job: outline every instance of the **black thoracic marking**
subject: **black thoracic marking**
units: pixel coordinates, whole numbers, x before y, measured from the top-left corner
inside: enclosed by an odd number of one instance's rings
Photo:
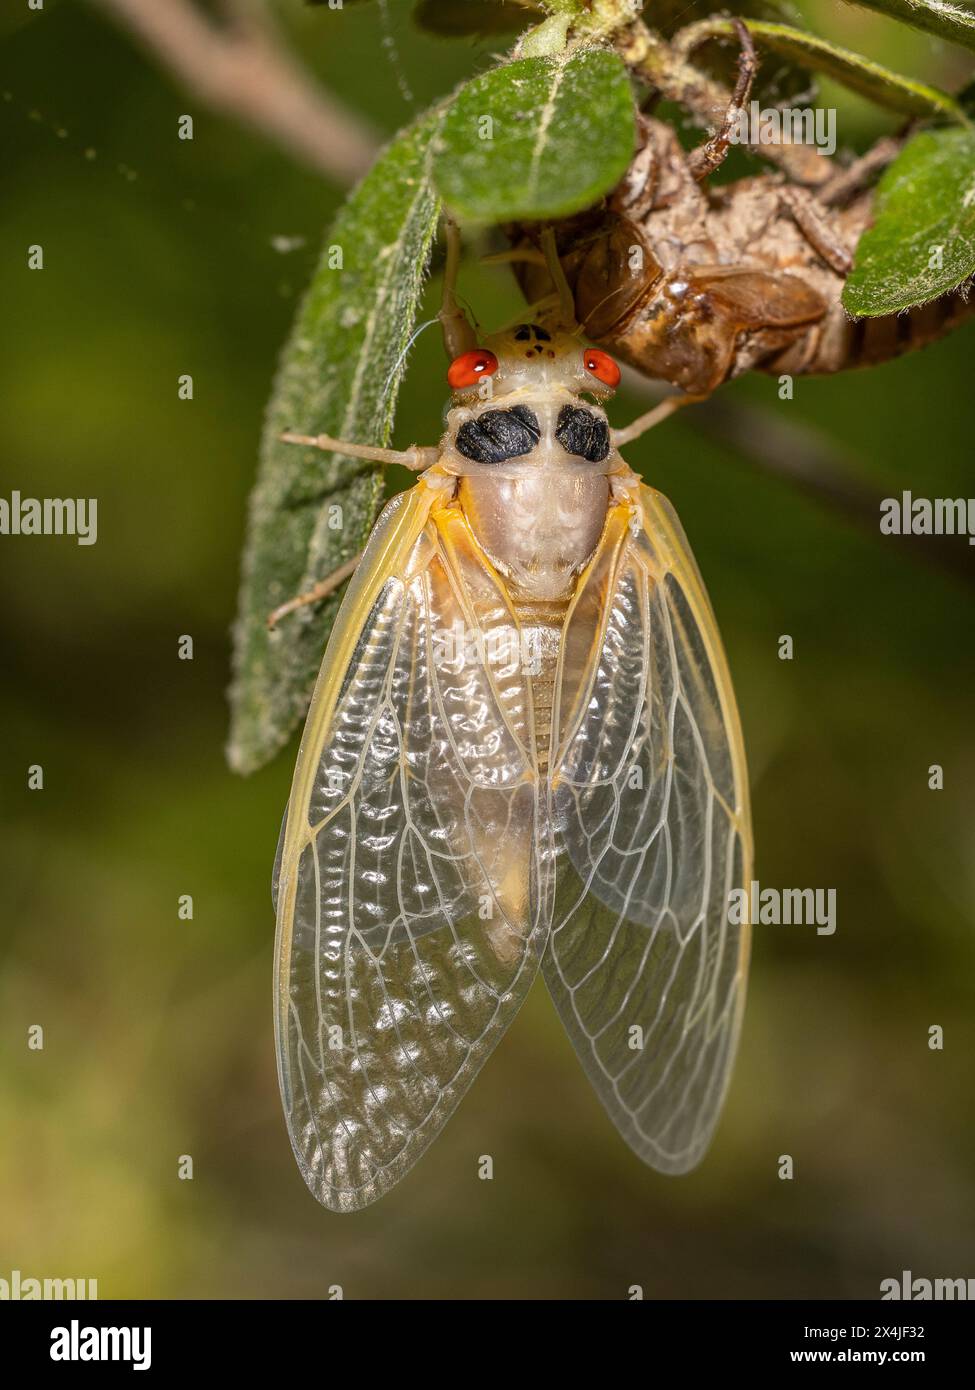
[[[543,328],[536,325],[519,325],[513,334],[516,341],[529,341],[533,338],[539,342],[551,342],[551,336],[549,332]]]
[[[456,448],[466,457],[481,463],[496,463],[530,453],[538,443],[540,432],[538,420],[534,413],[524,406],[515,406],[508,410],[487,411],[465,423],[456,434]]]
[[[588,410],[566,405],[560,410],[554,436],[567,452],[593,462],[604,460],[610,452],[609,430],[606,421]]]

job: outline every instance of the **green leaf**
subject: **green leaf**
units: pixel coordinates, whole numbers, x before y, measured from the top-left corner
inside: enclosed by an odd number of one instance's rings
[[[285,617],[272,635],[265,620],[274,607],[315,584],[362,548],[383,498],[382,470],[361,461],[279,442],[280,432],[325,433],[359,442],[384,444],[389,438],[406,345],[412,330],[440,209],[429,174],[430,152],[439,116],[428,116],[394,140],[339,213],[284,352],[266,418],[257,483],[252,494],[235,641],[228,760],[234,769],[247,774],[271,759],[303,716],[337,605],[337,598]],[[330,268],[336,260],[335,248],[341,248],[342,268]]]
[[[941,0],[848,0],[849,3],[881,13],[919,30],[970,49],[975,49],[975,12],[969,7],[957,4],[945,3]]]
[[[632,156],[635,139],[634,106],[629,80],[620,58],[606,50],[589,48],[549,57],[526,58],[492,70],[463,87],[446,113],[434,161],[434,176],[445,201],[461,216],[477,221],[535,220],[566,215],[591,205],[620,180]]]
[[[418,0],[412,16],[420,28],[444,37],[484,36],[518,31],[539,20],[545,14],[540,5],[529,4],[523,0]]]
[[[896,312],[924,303],[956,287],[975,272],[975,130],[944,128],[915,135],[877,185],[875,224],[861,237],[854,266],[843,293],[843,304],[853,316],[875,316]]]
[[[927,84],[898,74],[869,59],[815,35],[777,23],[749,19],[746,26],[759,44],[811,70],[824,74],[882,106],[901,113],[933,119],[950,120],[964,123],[968,119],[962,107],[950,96]],[[734,34],[730,19],[707,20],[682,33],[681,43],[692,46],[715,33]]]

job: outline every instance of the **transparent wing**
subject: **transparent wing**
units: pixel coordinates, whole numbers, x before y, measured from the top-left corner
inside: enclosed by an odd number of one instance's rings
[[[728,893],[751,878],[751,832],[743,748],[735,701],[714,617],[676,516],[662,495],[642,487],[643,525],[633,533],[628,508],[616,507],[569,613],[562,653],[558,700],[559,753],[553,764],[552,797],[557,877],[553,928],[543,970],[552,995],[592,1083],[624,1138],[644,1161],[665,1172],[683,1172],[698,1163],[711,1137],[730,1076],[744,998],[749,928],[728,924]]]
[[[513,646],[515,622],[500,584],[474,544],[463,516],[422,483],[389,504],[374,533],[329,643],[302,743],[284,830],[277,887],[276,1018],[280,1086],[295,1154],[310,1191],[333,1210],[352,1210],[373,1201],[404,1175],[435,1136],[517,1010],[535,976],[545,937],[531,702]]]

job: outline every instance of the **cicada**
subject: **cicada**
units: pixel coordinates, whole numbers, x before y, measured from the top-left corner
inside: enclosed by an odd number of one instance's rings
[[[643,426],[614,431],[604,410],[621,376],[615,361],[551,318],[521,323],[479,341],[455,313],[449,325],[451,402],[438,446],[397,451],[295,434],[285,438],[360,457],[404,463],[419,473],[415,486],[388,502],[358,563],[327,646],[300,749],[276,863],[275,1025],[281,1095],[297,1163],[314,1197],[334,1211],[355,1211],[389,1191],[434,1139],[515,1016],[540,971],[586,1073],[622,1137],[642,1160],[664,1173],[683,1173],[698,1163],[711,1139],[729,1080],[743,1011],[749,928],[729,922],[729,894],[750,882],[752,847],[745,755],[735,698],[714,614],[679,521],[667,500],[628,468],[618,449]]]
[[[721,127],[707,144],[687,153],[670,125],[650,117],[639,118],[639,145],[627,174],[611,195],[596,207],[554,226],[561,272],[572,291],[575,314],[588,336],[649,377],[665,381],[700,399],[747,370],[794,375],[816,375],[881,363],[938,339],[975,313],[970,284],[908,312],[853,320],[840,299],[861,237],[873,218],[873,178],[900,151],[900,140],[885,139],[848,169],[838,169],[819,159],[825,178],[813,189],[768,172],[712,187],[708,181],[726,156],[737,117],[747,102],[757,64],[746,26],[738,23],[742,44],[738,85]],[[556,289],[538,243],[540,227],[513,225],[509,230],[517,276],[529,302],[541,302]]]

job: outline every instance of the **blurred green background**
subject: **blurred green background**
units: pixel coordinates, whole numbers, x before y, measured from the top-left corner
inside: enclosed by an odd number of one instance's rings
[[[247,782],[224,764],[229,647],[248,489],[275,361],[341,191],[185,94],[96,10],[50,0],[40,13],[12,7],[0,24],[0,134],[4,143],[2,494],[98,496],[99,543],[84,549],[68,538],[0,538],[3,764],[0,1122],[0,1275],[97,1277],[101,1297],[322,1297],[338,1282],[348,1297],[622,1297],[636,1283],[651,1297],[876,1297],[885,1276],[975,1276],[972,1088],[975,891],[972,582],[922,564],[896,540],[860,530],[685,421],[667,423],[628,454],[677,505],[718,612],[738,690],[750,757],[760,881],[767,886],[837,888],[838,932],[758,927],[741,1054],[718,1139],[698,1172],[679,1180],[658,1176],[630,1155],[590,1091],[541,984],[437,1143],[395,1192],[361,1215],[341,1217],[317,1208],[292,1163],[272,1061],[270,870],[295,750]],[[773,379],[736,383],[727,396],[833,440],[853,476],[882,494],[972,494],[971,329],[871,374],[798,383],[794,402],[779,403]],[[445,43],[411,32],[398,5],[332,14],[283,0],[277,9],[294,51],[347,106],[388,134],[491,57],[484,43]],[[967,71],[955,52],[827,0],[810,8],[820,30],[906,71],[957,86]],[[395,432],[400,444],[437,437],[444,397],[442,349],[428,332],[413,357]],[[466,271],[463,288],[484,319],[505,318],[517,302],[503,270]],[[839,97],[841,140],[862,149],[892,121],[863,103]],[[620,425],[646,404],[632,395],[613,406]],[[44,244],[44,272],[26,271],[26,246]],[[477,1181],[476,1158],[494,1155],[495,1181]],[[194,141],[175,138],[180,113],[195,115]],[[26,767],[44,765],[44,791],[26,790]],[[194,375],[195,400],[177,400],[177,376]],[[194,1181],[177,1180],[178,1155],[194,1156]],[[44,1026],[44,1051],[26,1049],[28,1026]],[[945,790],[927,790],[932,763],[945,766]],[[195,638],[195,660],[176,659],[182,633]],[[780,1154],[794,1156],[795,1180],[777,1178]],[[777,659],[782,633],[794,636],[795,660]],[[193,895],[194,920],[178,920],[177,898]],[[927,1029],[944,1027],[944,1051],[928,1050]],[[305,239],[287,253],[271,245],[277,237]]]

